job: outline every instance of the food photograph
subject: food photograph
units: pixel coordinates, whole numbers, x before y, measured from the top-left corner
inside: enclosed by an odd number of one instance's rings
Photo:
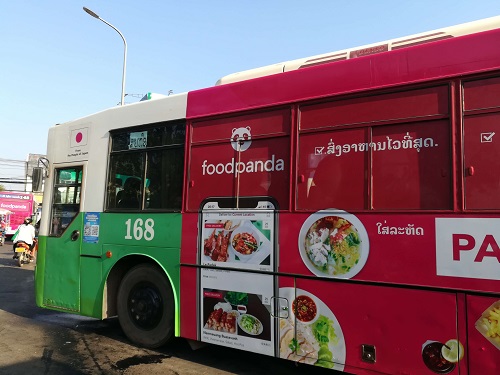
[[[487,309],[483,313],[481,317],[476,321],[475,326],[478,331],[493,345],[500,350],[500,300],[493,304]]]
[[[271,317],[266,307],[262,304],[260,296],[254,294],[231,291],[213,290],[204,290],[203,310],[204,322],[203,328],[232,334],[245,337],[256,338],[267,341],[271,341]]]
[[[300,231],[298,241],[299,251],[304,263],[311,272],[318,276],[345,278],[351,278],[361,271],[368,258],[369,246],[368,235],[361,221],[351,214],[335,209],[330,209],[315,213],[307,218]]]
[[[269,231],[261,230],[262,224],[260,220],[238,220],[234,221],[230,220],[219,220],[215,221],[205,221],[202,233],[202,262],[209,262],[243,263],[269,265],[272,246],[269,237]]]
[[[339,323],[332,311],[319,298],[304,290],[291,288],[280,288],[280,296],[288,300],[290,313],[287,319],[280,319],[280,326],[279,343],[280,357],[301,363],[305,363],[326,368],[342,371],[344,367],[346,355],[346,348],[343,333]]]

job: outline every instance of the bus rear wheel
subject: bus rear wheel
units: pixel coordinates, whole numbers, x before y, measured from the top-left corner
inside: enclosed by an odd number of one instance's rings
[[[117,307],[119,322],[126,336],[133,342],[138,345],[149,348],[156,348],[165,344],[174,336],[174,299],[171,287],[165,275],[156,267],[149,265],[137,265],[126,273],[119,287],[117,299]]]

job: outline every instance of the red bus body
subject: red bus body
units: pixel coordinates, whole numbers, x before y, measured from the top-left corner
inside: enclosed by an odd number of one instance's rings
[[[333,315],[341,328],[345,353],[338,356],[334,368],[358,374],[430,374],[439,372],[425,359],[428,343],[458,340],[464,347],[465,355],[446,371],[455,374],[494,374],[500,367],[500,346],[487,336],[480,323],[500,301],[500,51],[500,30],[493,30],[416,46],[190,92],[188,98],[188,146],[186,152],[186,186],[181,256],[181,336],[199,340],[203,324],[197,317],[200,285],[199,237],[200,209],[208,197],[261,196],[272,197],[277,204],[274,278],[278,288],[292,295],[314,295],[321,304],[319,308]],[[363,240],[364,258],[355,273],[336,276],[318,272],[308,263],[301,248],[316,218],[350,218]],[[236,133],[251,137],[251,145],[243,152],[237,152],[228,142]],[[261,274],[257,271],[238,271],[239,276],[251,283]],[[274,340],[282,341],[278,331]],[[219,345],[232,346],[227,340]]]

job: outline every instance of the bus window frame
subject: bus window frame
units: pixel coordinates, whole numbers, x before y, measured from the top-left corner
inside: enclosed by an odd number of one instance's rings
[[[49,224],[49,237],[61,237],[65,232],[81,211],[84,180],[84,164],[78,164],[76,165],[55,167],[53,171],[54,176],[51,197],[50,223]],[[63,229],[61,223],[56,224],[61,226],[61,230],[56,233],[53,231],[54,225],[54,216],[56,205],[65,206],[71,205],[77,207],[78,211],[70,211],[75,214]],[[78,203],[69,204],[67,203],[56,203],[55,200],[56,193],[59,187],[74,187],[78,197]],[[79,183],[77,177],[74,183],[66,184],[58,184],[57,181],[59,175],[58,171],[67,170],[69,169],[79,170],[81,173],[81,180]]]
[[[107,151],[107,162],[104,195],[104,203],[103,212],[118,213],[132,212],[165,213],[175,213],[182,212],[184,191],[184,181],[185,159],[186,142],[187,124],[186,120],[175,120],[171,121],[165,121],[110,130],[108,153]],[[179,177],[180,185],[180,190],[178,195],[179,201],[178,207],[172,208],[146,208],[146,192],[147,184],[143,183],[147,179],[149,163],[148,165],[149,154],[153,152],[161,152],[166,150],[179,150],[180,160],[182,160],[181,169],[182,173]],[[117,207],[117,202],[114,207],[109,207],[110,197],[108,190],[110,188],[111,170],[112,165],[111,162],[113,155],[128,155],[135,154],[140,155],[143,160],[142,171],[142,176],[129,176],[132,177],[139,177],[141,180],[140,195],[139,202],[141,207],[135,208],[124,208]],[[143,148],[139,148],[120,150],[113,150],[113,144],[114,138],[123,134],[146,131],[151,129],[163,127],[167,128],[178,125],[182,125],[184,132],[182,138],[182,142],[176,142],[169,144],[156,145]],[[126,181],[122,181],[122,189]],[[163,190],[161,194],[166,194]]]
[[[398,126],[417,124],[419,129],[429,123],[446,120],[448,128],[447,136],[448,148],[448,165],[446,171],[450,188],[444,207],[374,207],[374,191],[373,178],[378,172],[374,169],[373,160],[374,154],[372,149],[366,151],[366,167],[362,169],[366,175],[364,183],[363,207],[339,207],[333,203],[333,207],[344,209],[350,212],[364,213],[397,212],[448,212],[454,209],[454,194],[451,190],[456,183],[453,173],[455,167],[453,157],[455,152],[456,143],[453,139],[453,134],[456,126],[453,121],[453,94],[453,87],[449,80],[440,80],[422,84],[409,84],[396,88],[384,89],[356,94],[347,94],[333,97],[302,102],[298,104],[298,123],[294,125],[298,129],[295,150],[297,168],[295,172],[295,182],[304,174],[299,165],[302,152],[301,145],[301,139],[308,136],[322,134],[326,135],[344,131],[368,131],[367,137],[367,143],[371,143],[373,139],[373,130],[383,127]],[[361,103],[368,108],[382,99],[394,99],[409,103],[413,101],[413,94],[426,94],[434,92],[441,95],[438,100],[446,99],[446,104],[433,113],[421,112],[399,117],[394,116],[359,119],[335,123],[303,127],[303,117],[304,109],[308,111],[320,109],[327,110],[332,114],[334,110],[345,105]],[[294,194],[294,212],[315,212],[324,208],[317,206],[309,206],[300,201],[300,183],[296,183]]]

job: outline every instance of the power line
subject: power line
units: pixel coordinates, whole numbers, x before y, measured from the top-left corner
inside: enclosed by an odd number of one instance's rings
[[[11,184],[25,184],[28,182],[25,180],[4,180],[0,179],[0,183]]]
[[[23,163],[23,164],[27,162],[23,160],[8,159],[2,158],[0,158],[0,162],[8,162],[19,163]]]

